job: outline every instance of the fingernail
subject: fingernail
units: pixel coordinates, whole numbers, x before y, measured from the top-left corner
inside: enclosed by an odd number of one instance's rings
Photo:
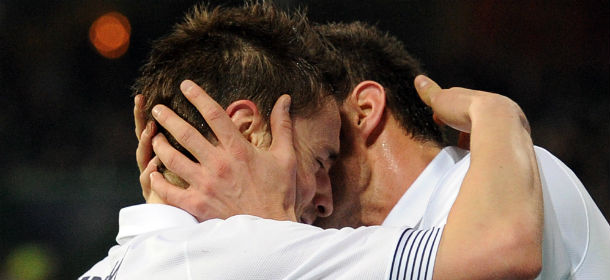
[[[155,137],[152,137],[151,142],[151,144],[153,147],[157,145],[157,136],[153,136]]]
[[[423,88],[429,84],[430,83],[430,79],[427,76],[423,75],[419,75],[417,78],[418,80],[416,84],[417,84],[418,88]]]
[[[154,107],[153,108],[152,112],[153,116],[158,117],[159,117],[161,110],[160,106],[158,105]]]
[[[134,101],[136,106],[139,108],[142,106],[142,96],[140,95],[136,95],[135,97],[135,101]]]
[[[153,122],[151,121],[150,120],[147,124],[145,129],[143,133],[148,134],[146,135],[150,134],[152,125]]]
[[[180,88],[183,92],[184,93],[190,93],[191,88],[195,85],[194,82],[193,82],[189,80],[185,80],[181,83]]]
[[[285,112],[289,112],[290,110],[291,103],[291,99],[290,96],[287,96],[285,101],[284,102],[284,108]]]

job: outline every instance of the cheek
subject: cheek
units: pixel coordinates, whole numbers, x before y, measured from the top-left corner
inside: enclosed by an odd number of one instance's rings
[[[301,206],[308,205],[313,199],[315,192],[316,182],[316,178],[310,167],[305,166],[300,163],[297,169],[296,180],[296,203]]]
[[[366,189],[367,179],[364,170],[366,167],[366,162],[363,162],[362,159],[355,154],[342,154],[329,173],[334,196],[339,199],[348,195],[356,194],[362,192],[365,187]]]
[[[351,185],[349,178],[350,174],[348,164],[348,162],[342,160],[335,163],[335,164],[331,169],[329,173],[332,188],[333,192],[333,196],[338,198],[343,196],[343,194],[346,190],[347,186]]]

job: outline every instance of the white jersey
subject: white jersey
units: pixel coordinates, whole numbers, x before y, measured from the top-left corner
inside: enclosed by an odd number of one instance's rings
[[[246,215],[238,215],[225,220],[216,219],[199,223],[188,213],[172,206],[149,204],[123,208],[119,215],[120,228],[117,237],[117,245],[110,249],[108,256],[80,277],[79,280],[148,279],[372,279],[431,279],[437,249],[442,233],[442,227],[419,231],[402,227],[367,227],[324,230],[313,226],[291,222],[269,220]]]
[[[546,150],[535,147],[543,188],[544,211],[543,256],[543,269],[538,279],[610,279],[610,227],[607,222],[582,184],[570,169]],[[382,225],[391,226],[407,226],[417,228],[428,228],[445,224],[451,208],[456,198],[470,163],[469,152],[453,147],[449,147],[442,150],[436,158],[431,162],[394,207]]]

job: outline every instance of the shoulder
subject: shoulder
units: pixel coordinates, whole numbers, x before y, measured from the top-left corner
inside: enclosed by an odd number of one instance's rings
[[[570,168],[550,152],[540,147],[535,147],[543,187],[545,219],[545,239],[553,238],[561,241],[555,242],[548,242],[547,248],[544,248],[545,252],[558,258],[557,250],[564,250],[572,269],[571,274],[592,273],[607,265],[598,265],[610,260],[610,226],[580,180]],[[610,273],[607,268],[605,273]],[[548,248],[552,244],[553,248]]]
[[[116,272],[118,268],[118,263],[120,263],[121,256],[123,256],[127,248],[117,245],[112,247],[109,251],[108,255],[103,259],[97,263],[86,272],[78,278],[78,280],[95,279],[113,279],[112,277]]]
[[[161,279],[158,273],[149,274],[163,268],[163,275],[204,275],[211,279],[240,279],[245,278],[268,279],[327,279],[340,278],[347,279],[366,275],[363,279],[379,279],[385,275],[387,267],[403,229],[397,228],[369,227],[324,230],[313,226],[291,222],[271,220],[247,215],[238,215],[224,220],[216,219],[193,225],[152,232],[136,237],[126,244],[129,248],[118,275],[129,278]]]

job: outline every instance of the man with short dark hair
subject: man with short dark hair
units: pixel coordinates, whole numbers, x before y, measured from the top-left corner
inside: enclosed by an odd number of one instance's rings
[[[291,114],[295,121],[296,144],[302,141],[303,134],[332,128],[337,122],[336,103],[327,77],[341,75],[344,71],[339,68],[321,73],[317,66],[333,59],[327,45],[311,28],[304,17],[298,14],[289,15],[268,4],[247,4],[244,8],[229,8],[196,6],[183,23],[177,25],[171,34],[155,42],[148,61],[141,69],[142,73],[133,87],[134,93],[141,93],[146,101],[143,107],[149,121],[153,119],[152,112],[155,107],[160,110],[159,104],[169,107],[178,115],[197,128],[200,133],[215,143],[215,136],[206,124],[201,114],[180,92],[180,83],[186,79],[192,79],[195,83],[208,89],[214,99],[227,111],[246,138],[259,148],[268,147],[271,142],[268,123],[272,106],[283,93],[291,96]],[[296,175],[300,201],[295,214],[298,220],[312,223],[318,215],[327,216],[333,211],[327,172],[318,172],[319,166],[306,163],[319,159],[325,160],[338,152],[337,139],[330,139],[328,147],[316,147],[307,150],[296,148],[300,166]],[[191,159],[196,159],[160,126],[159,131],[167,136],[168,142]],[[164,175],[180,186],[188,184],[170,171],[162,169]],[[312,115],[329,120],[309,129]],[[338,131],[331,131],[329,138],[337,138]],[[308,172],[315,176],[305,176]]]
[[[408,54],[400,41],[388,34],[362,23],[324,25],[318,29],[336,48],[346,66],[352,94],[341,104],[342,124],[342,133],[352,137],[342,137],[341,154],[331,174],[335,211],[330,217],[319,219],[316,224],[324,228],[335,227],[370,225],[423,227],[440,226],[446,222],[459,190],[461,182],[471,161],[467,152],[456,147],[443,147],[442,142],[432,116],[418,100],[415,90],[403,81],[412,79],[421,72],[417,61]],[[582,184],[567,166],[547,151],[535,146],[536,155],[543,185],[545,221],[543,239],[543,268],[540,277],[544,279],[589,278],[606,278],[610,276],[610,267],[602,264],[610,260],[610,226]],[[385,100],[366,97],[361,97],[363,89],[385,96]],[[361,123],[375,121],[374,133],[370,133]],[[481,214],[480,223],[488,226],[495,222]],[[360,113],[366,108],[372,108],[366,113]],[[376,81],[380,86],[367,81]]]

